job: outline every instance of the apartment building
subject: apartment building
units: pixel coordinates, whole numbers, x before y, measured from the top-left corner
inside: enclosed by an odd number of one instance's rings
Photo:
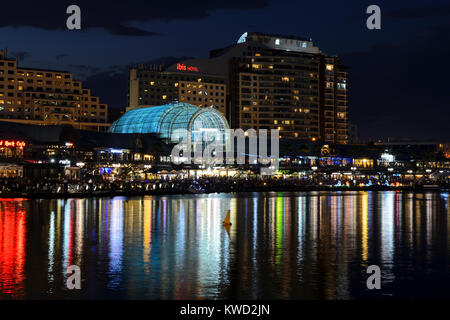
[[[227,87],[223,76],[205,75],[198,72],[198,68],[180,63],[175,66],[175,71],[169,71],[165,70],[160,66],[140,64],[131,66],[129,72],[127,100],[128,100],[127,111],[138,108],[152,106],[162,105],[174,102],[185,102],[200,107],[208,107],[216,109],[226,116],[227,96],[226,97]]]
[[[347,122],[347,69],[341,65],[337,57],[329,57],[321,53],[310,39],[291,36],[272,35],[257,33],[250,33],[240,38],[239,45],[247,47],[242,56],[231,59],[231,101],[234,118],[233,126],[237,127],[261,129],[279,129],[281,138],[293,138],[316,141],[320,139],[326,142],[344,144],[348,143]]]
[[[17,59],[8,58],[6,50],[0,50],[0,121],[5,121],[19,123],[43,125],[70,125],[78,129],[104,131],[110,126],[107,122],[108,116],[108,105],[101,103],[99,97],[92,95],[90,89],[84,88],[81,82],[74,79],[71,72],[29,68],[19,66]]]
[[[231,127],[246,129],[279,129],[281,138],[288,138],[344,144],[348,143],[348,96],[347,69],[337,57],[325,55],[310,39],[294,36],[245,32],[236,43],[221,49],[211,51],[209,59],[190,59],[168,67],[168,71],[176,70],[178,64],[189,66],[193,72],[224,77],[226,81],[229,106],[227,117]]]

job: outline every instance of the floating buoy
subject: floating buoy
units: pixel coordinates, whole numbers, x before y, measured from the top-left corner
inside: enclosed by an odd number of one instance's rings
[[[230,212],[232,211],[228,210],[227,214],[223,222],[221,223],[225,226],[229,226],[233,223],[230,222]]]

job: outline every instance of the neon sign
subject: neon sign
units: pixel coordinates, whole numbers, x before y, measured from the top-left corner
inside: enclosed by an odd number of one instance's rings
[[[0,147],[24,147],[26,146],[26,142],[22,141],[14,141],[4,140],[0,140]]]
[[[199,72],[199,71],[198,67],[191,66],[187,66],[183,64],[177,63],[177,70],[184,71]]]

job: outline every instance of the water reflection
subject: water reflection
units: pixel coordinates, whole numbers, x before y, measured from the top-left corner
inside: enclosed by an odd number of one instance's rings
[[[42,200],[0,199],[0,298],[110,298],[133,299],[215,299],[226,298],[249,299],[346,299],[350,298],[448,296],[446,288],[450,283],[449,268],[450,220],[449,198],[447,193],[355,192],[312,192],[308,193],[278,193],[234,195],[219,195],[97,199]],[[377,292],[365,290],[366,268],[372,264],[380,265],[383,275],[382,290]],[[75,263],[82,269],[82,291],[70,291],[65,289],[67,267]],[[231,227],[227,231],[221,224],[227,210],[231,210]]]
[[[24,281],[25,279],[25,266],[26,258],[25,254],[26,240],[26,222],[27,218],[26,211],[23,205],[23,200],[19,199],[6,199],[0,202],[0,288],[0,292],[10,295],[12,297],[17,297],[23,294],[25,287]]]

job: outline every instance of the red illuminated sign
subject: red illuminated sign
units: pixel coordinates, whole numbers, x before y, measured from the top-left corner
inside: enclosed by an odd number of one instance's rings
[[[0,140],[0,147],[24,147],[26,146],[26,142],[22,141],[14,141],[4,140]]]
[[[183,64],[177,63],[177,70],[184,71],[199,72],[199,71],[198,67],[191,66],[187,66]]]

